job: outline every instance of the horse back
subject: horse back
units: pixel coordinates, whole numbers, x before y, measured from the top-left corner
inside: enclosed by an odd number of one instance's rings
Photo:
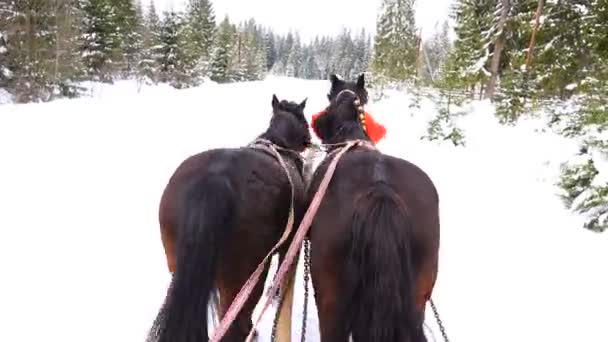
[[[179,203],[179,198],[198,180],[205,177],[222,177],[229,180],[239,200],[237,211],[241,224],[252,224],[256,222],[284,221],[287,217],[290,204],[291,188],[284,170],[273,156],[258,150],[247,148],[228,149],[224,148],[206,151],[189,157],[180,164],[171,177],[161,200],[161,207],[160,214],[166,213],[170,215],[177,213],[175,206]],[[289,168],[296,187],[296,199],[303,203],[303,187],[301,179],[294,168]],[[167,219],[176,222],[176,217],[161,217],[161,221]],[[277,212],[285,213],[278,216]]]
[[[341,194],[357,192],[376,183],[385,183],[391,187],[408,202],[420,202],[420,205],[429,206],[438,205],[438,194],[434,184],[428,175],[416,165],[408,161],[371,150],[359,149],[345,154],[339,162],[329,187],[329,191],[336,190]],[[332,158],[328,158],[319,165],[312,178],[309,195],[312,196],[320,184]]]
[[[357,200],[365,195],[375,187],[380,185],[387,186],[404,206],[411,221],[415,239],[429,242],[427,248],[429,252],[436,251],[439,232],[439,200],[437,190],[429,176],[420,168],[411,162],[391,156],[385,155],[377,151],[362,149],[358,149],[346,153],[339,162],[326,194],[320,206],[317,223],[329,222],[326,218],[333,217],[332,222],[347,229],[356,209]],[[308,194],[308,202],[312,200],[325,174],[330,162],[329,159],[322,162],[314,174]],[[344,234],[344,231],[336,234]]]

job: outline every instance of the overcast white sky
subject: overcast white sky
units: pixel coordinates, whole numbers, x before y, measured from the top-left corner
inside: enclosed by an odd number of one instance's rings
[[[283,33],[293,29],[299,31],[303,39],[308,39],[317,35],[333,35],[339,33],[342,27],[357,29],[363,27],[371,32],[375,32],[375,22],[381,0],[214,0],[213,5],[219,22],[227,13],[232,22],[238,22],[253,17],[257,22]],[[449,7],[453,0],[417,0],[417,24],[423,28],[423,36],[427,36],[433,29],[436,23],[447,19]],[[181,9],[188,0],[155,0],[159,12],[170,8]],[[144,4],[151,0],[143,0]]]

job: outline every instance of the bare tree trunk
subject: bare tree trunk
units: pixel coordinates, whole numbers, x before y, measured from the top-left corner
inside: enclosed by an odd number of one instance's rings
[[[538,6],[537,9],[535,16],[535,24],[532,33],[529,45],[528,50],[526,61],[526,71],[530,68],[532,60],[533,52],[535,43],[536,35],[540,25],[540,17],[542,13],[544,5],[544,0],[539,0]]]
[[[510,0],[500,0],[501,6],[501,13],[497,29],[500,33],[496,40],[494,44],[494,49],[490,68],[491,76],[487,84],[486,91],[486,98],[491,98],[494,96],[500,63],[502,51],[505,45],[505,35],[504,31],[506,22],[508,18],[508,14],[510,10]]]

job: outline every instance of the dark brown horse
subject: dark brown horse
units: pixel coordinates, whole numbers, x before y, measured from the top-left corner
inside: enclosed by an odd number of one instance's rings
[[[355,342],[426,342],[423,332],[425,305],[431,295],[437,275],[439,238],[438,194],[432,181],[420,168],[404,160],[382,154],[371,145],[356,147],[342,157],[311,227],[311,271],[318,309],[322,342],[347,342],[351,336]],[[314,123],[324,144],[338,144],[354,140],[369,140],[360,122],[361,105],[367,102],[364,76],[356,82],[348,82],[332,76],[332,88],[329,96],[330,102],[327,113]],[[327,158],[314,173],[308,197],[314,195],[325,173],[331,158]]]
[[[164,303],[148,336],[148,341],[165,342],[197,342],[208,341],[208,306],[217,289],[219,293],[219,316],[223,316],[238,292],[265,256],[280,239],[290,211],[292,190],[284,168],[269,150],[245,147],[236,149],[214,149],[189,157],[177,169],[171,178],[162,196],[159,215],[162,239],[172,280]],[[279,147],[283,158],[288,166],[295,189],[295,221],[297,226],[304,211],[304,188],[301,175],[302,163],[299,155],[310,143],[310,135],[307,122],[304,116],[305,101],[300,104],[279,100],[273,95],[272,106],[273,112],[269,127],[259,138],[267,140]],[[251,329],[251,315],[263,291],[264,282],[260,281],[243,309],[224,337],[222,341],[243,341]],[[266,277],[267,267],[261,279]]]

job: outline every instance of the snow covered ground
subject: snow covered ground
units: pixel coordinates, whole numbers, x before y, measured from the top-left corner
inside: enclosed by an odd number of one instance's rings
[[[246,144],[268,124],[271,95],[299,101],[309,97],[307,112],[309,116],[325,106],[328,82],[273,78],[267,81],[226,85],[208,84],[198,88],[179,91],[165,86],[143,87],[139,93],[132,82],[94,87],[91,98],[22,105],[0,105],[0,300],[0,341],[21,342],[45,341],[130,342],[143,340],[163,300],[169,280],[157,224],[158,200],[169,177],[183,158],[208,148]],[[499,126],[493,116],[493,109],[488,102],[474,103],[473,114],[459,122],[466,132],[467,148],[419,141],[435,108],[425,99],[420,110],[410,110],[408,94],[392,92],[389,97],[368,107],[388,128],[387,139],[378,146],[385,152],[408,159],[426,170],[435,182],[440,195],[442,228],[440,271],[434,297],[452,341],[598,341],[608,341],[605,319],[608,315],[608,235],[593,234],[580,228],[581,219],[563,209],[553,186],[559,165],[576,151],[575,145],[549,133],[535,133],[541,123],[531,120],[514,127]],[[302,276],[298,274],[295,313],[301,312]],[[262,340],[267,340],[273,312],[269,312],[263,322]],[[441,340],[429,308],[427,322]],[[294,319],[293,336],[299,339],[300,320]],[[310,328],[308,341],[318,341],[318,330]],[[318,324],[313,305],[308,327]]]

